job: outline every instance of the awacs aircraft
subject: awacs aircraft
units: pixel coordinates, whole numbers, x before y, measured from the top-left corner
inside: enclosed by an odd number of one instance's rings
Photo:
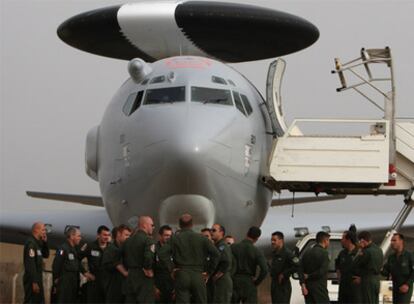
[[[285,127],[280,107],[270,98],[264,99],[253,85],[242,75],[224,63],[249,61],[276,57],[292,53],[308,47],[318,39],[319,33],[315,26],[301,18],[284,13],[255,6],[205,1],[174,2],[150,1],[100,9],[78,15],[64,22],[58,29],[58,36],[69,45],[91,53],[114,58],[130,60],[129,67],[130,78],[122,85],[109,104],[100,125],[90,130],[87,137],[86,164],[88,175],[99,182],[102,198],[48,193],[30,193],[34,196],[105,207],[113,225],[124,223],[134,224],[137,215],[148,214],[154,217],[158,223],[176,225],[178,216],[184,212],[192,213],[199,228],[217,222],[225,223],[227,229],[240,238],[250,225],[261,225],[272,202],[272,191],[262,183],[262,177],[269,175],[269,158],[273,148],[273,138],[284,134]],[[58,224],[49,213],[46,223],[53,223],[53,232],[59,234],[64,230],[58,225],[77,224],[91,232],[100,222],[94,222],[92,213],[68,222],[60,218]],[[13,216],[9,222],[1,222],[6,237],[21,228]]]

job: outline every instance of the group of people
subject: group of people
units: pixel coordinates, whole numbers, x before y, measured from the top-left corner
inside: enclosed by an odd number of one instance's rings
[[[97,231],[97,237],[94,242],[81,245],[81,232],[77,227],[71,227],[65,232],[67,241],[57,249],[53,264],[53,284],[52,298],[55,303],[76,303],[80,301],[81,272],[88,283],[83,284],[82,302],[89,303],[258,303],[257,288],[270,271],[272,303],[290,303],[292,289],[290,277],[296,272],[306,303],[330,303],[327,286],[330,259],[328,252],[330,235],[322,230],[316,236],[316,244],[304,252],[301,258],[285,247],[283,232],[275,231],[271,236],[272,258],[268,265],[263,253],[254,245],[262,234],[259,227],[251,227],[242,241],[235,243],[222,224],[216,224],[199,232],[193,231],[193,222],[191,214],[183,214],[179,219],[179,230],[174,233],[172,228],[166,225],[160,227],[157,242],[153,237],[154,223],[150,216],[140,216],[135,231],[122,224],[111,231],[107,226],[100,226]],[[339,303],[378,303],[380,274],[393,280],[393,303],[410,303],[414,277],[414,258],[404,247],[404,235],[395,233],[391,243],[393,251],[383,267],[383,252],[372,240],[369,231],[359,232],[350,230],[344,232],[341,240],[343,249],[335,260],[335,264],[339,281]],[[45,225],[39,222],[33,225],[31,237],[27,240],[24,250],[24,273],[25,303],[44,303],[42,280],[42,260],[49,256]],[[87,265],[81,262],[87,260]]]

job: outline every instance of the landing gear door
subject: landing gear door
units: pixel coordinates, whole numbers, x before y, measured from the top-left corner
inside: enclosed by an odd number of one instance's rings
[[[286,66],[286,62],[282,59],[279,58],[271,63],[268,70],[266,89],[266,101],[268,106],[271,122],[272,130],[277,137],[283,136],[283,135],[287,129],[283,114],[282,108],[281,89],[282,80]]]

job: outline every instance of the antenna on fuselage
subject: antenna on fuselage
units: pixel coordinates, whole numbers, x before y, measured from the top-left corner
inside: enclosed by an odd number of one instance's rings
[[[139,83],[147,76],[152,72],[152,67],[143,60],[139,58],[133,58],[128,64],[128,71],[130,75],[134,82]]]

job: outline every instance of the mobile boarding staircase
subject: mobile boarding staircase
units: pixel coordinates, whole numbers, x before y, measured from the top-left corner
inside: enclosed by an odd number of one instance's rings
[[[392,235],[399,230],[413,208],[414,202],[414,123],[404,119],[395,119],[395,90],[392,58],[390,48],[381,49],[362,49],[360,57],[344,64],[335,58],[335,70],[331,72],[338,74],[341,85],[336,91],[340,92],[351,89],[362,95],[375,106],[384,112],[383,119],[363,120],[323,119],[296,119],[288,129],[284,124],[281,106],[280,89],[281,81],[285,67],[285,62],[279,59],[272,63],[269,69],[267,91],[267,102],[271,115],[272,127],[275,132],[274,148],[270,160],[270,176],[263,177],[263,182],[274,191],[288,190],[294,192],[326,193],[334,198],[346,195],[403,195],[405,204],[387,233],[382,245],[383,252],[388,251]],[[380,106],[371,96],[373,92],[384,98],[384,107]],[[379,72],[380,68],[388,74],[386,78],[374,78],[372,74]],[[348,86],[349,76],[357,83]],[[312,126],[319,125],[317,132],[312,131]],[[284,129],[284,134],[277,134],[276,130]],[[346,130],[351,134],[337,135]],[[322,135],[321,130],[329,134]]]

